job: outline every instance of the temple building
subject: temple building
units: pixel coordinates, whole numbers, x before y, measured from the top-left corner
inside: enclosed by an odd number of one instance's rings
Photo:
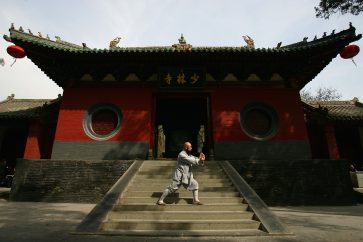
[[[55,41],[27,33],[12,27],[5,39],[24,49],[28,58],[53,81],[64,90],[63,95],[53,100],[21,100],[10,96],[0,104],[0,144],[2,157],[21,158],[22,163],[34,161],[56,163],[68,160],[77,161],[115,161],[175,159],[184,141],[192,141],[195,153],[203,151],[209,160],[230,160],[264,200],[271,204],[295,204],[313,197],[313,192],[306,196],[283,201],[277,200],[280,194],[287,194],[293,187],[286,187],[273,194],[273,187],[286,181],[276,181],[276,177],[270,180],[271,188],[260,187],[263,178],[266,183],[271,174],[280,172],[277,177],[283,176],[290,181],[296,177],[304,177],[301,167],[307,170],[317,164],[318,169],[324,169],[332,165],[331,177],[346,168],[347,159],[357,167],[363,167],[363,106],[358,100],[329,102],[301,102],[299,91],[324,69],[340,52],[344,47],[361,38],[351,24],[348,29],[309,40],[305,38],[300,42],[288,45],[277,44],[275,48],[255,48],[252,39],[246,39],[247,46],[229,47],[192,46],[182,35],[178,42],[169,46],[149,47],[118,47],[118,39],[113,40],[108,49],[91,49],[84,43],[80,45],[67,42],[58,37]],[[348,201],[340,194],[328,192],[326,197],[338,201]],[[300,175],[290,174],[293,166]],[[317,173],[315,179],[317,184],[321,181]],[[340,182],[334,178],[333,185]],[[296,183],[286,182],[292,186]]]

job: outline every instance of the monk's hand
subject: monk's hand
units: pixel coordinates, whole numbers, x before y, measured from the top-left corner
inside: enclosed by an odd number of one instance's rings
[[[205,155],[201,152],[199,156],[199,159],[204,161],[205,159]]]
[[[200,162],[201,160],[201,165],[204,166],[205,156],[203,153],[200,153],[199,158]]]

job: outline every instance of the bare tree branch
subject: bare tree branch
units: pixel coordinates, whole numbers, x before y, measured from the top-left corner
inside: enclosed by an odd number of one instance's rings
[[[300,95],[302,100],[309,101],[325,101],[340,100],[340,99],[342,96],[342,94],[340,93],[335,89],[331,87],[319,87],[316,91],[316,92],[317,93],[313,94],[310,89],[304,89],[300,91]]]
[[[320,0],[318,7],[314,7],[316,15],[316,17],[328,19],[333,14],[335,14],[339,12],[343,15],[347,13],[349,13],[355,15],[359,15],[363,10],[363,0]]]

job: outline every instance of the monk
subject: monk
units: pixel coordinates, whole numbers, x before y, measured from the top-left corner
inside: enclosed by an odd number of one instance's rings
[[[164,201],[165,197],[166,197],[170,194],[175,193],[180,187],[182,185],[193,193],[193,205],[203,205],[203,203],[199,201],[198,194],[198,182],[193,178],[192,167],[194,165],[204,165],[205,157],[204,153],[200,153],[199,158],[194,156],[191,154],[192,146],[190,142],[186,142],[183,146],[183,150],[179,153],[176,168],[172,180],[171,184],[167,187],[158,201],[157,204],[162,206],[166,205]]]

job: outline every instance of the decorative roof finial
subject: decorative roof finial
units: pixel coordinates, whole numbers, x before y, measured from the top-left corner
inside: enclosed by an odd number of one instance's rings
[[[172,47],[180,49],[191,49],[192,47],[192,45],[188,44],[183,35],[182,33],[181,36],[178,40],[179,43],[177,44],[173,44]]]
[[[333,29],[331,33],[331,35],[334,35],[335,33],[335,29]]]
[[[324,32],[322,37],[326,37],[326,32]]]
[[[11,23],[11,25],[10,29],[13,30],[15,29],[14,24],[15,23]]]
[[[32,31],[29,29],[27,29],[30,35],[33,35]]]
[[[178,40],[180,45],[181,44],[186,44],[187,43],[183,35],[183,34],[181,34],[181,36]]]
[[[308,37],[304,37],[303,40],[303,42],[307,42]]]
[[[15,96],[15,94],[11,94],[11,95],[7,97],[7,100],[13,100]]]
[[[50,40],[50,38],[48,34],[46,35],[46,39]]]
[[[21,27],[20,25],[19,30],[20,32],[24,32],[22,25]]]
[[[4,40],[9,41],[7,42],[12,42],[10,37],[4,34],[3,36]]]
[[[282,44],[282,42],[280,42],[278,43],[276,48],[280,48]]]
[[[42,32],[38,32],[38,37],[43,38],[42,34],[40,33]]]
[[[110,42],[109,47],[110,49],[119,48],[118,46],[117,46],[121,39],[121,37],[117,37],[115,38],[111,41]]]
[[[315,40],[313,41],[317,40],[317,35],[315,35],[313,40]]]
[[[250,36],[246,35],[247,36],[243,36],[244,41],[247,43],[247,48],[251,48],[253,49],[255,48],[254,41]]]

